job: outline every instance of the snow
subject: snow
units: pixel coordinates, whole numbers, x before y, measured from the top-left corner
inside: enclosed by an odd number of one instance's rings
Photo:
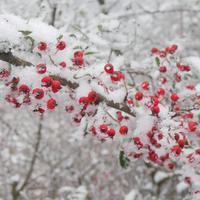
[[[144,110],[140,109],[135,109],[137,115],[136,122],[136,129],[135,129],[133,134],[136,136],[136,135],[140,135],[145,134],[153,127],[154,121],[154,117],[151,116],[147,114]]]
[[[177,192],[180,193],[184,192],[189,186],[188,185],[188,184],[183,181],[179,183],[176,187]]]
[[[168,177],[170,177],[168,176],[170,175],[165,172],[161,171],[157,171],[154,176],[154,181],[159,184],[161,182],[167,178]]]
[[[189,64],[189,66],[190,64],[192,68],[198,72],[196,73],[200,73],[200,58],[199,57],[191,56],[189,57],[187,57],[183,59],[183,61]]]
[[[154,58],[150,56],[150,47],[156,47],[163,48],[172,43],[177,43],[181,58],[180,62],[190,65],[195,71],[183,74],[193,77],[199,76],[200,68],[200,59],[198,54],[199,44],[198,36],[199,24],[199,17],[193,10],[198,8],[198,3],[192,0],[180,3],[178,0],[165,2],[160,0],[154,1],[145,0],[141,2],[133,0],[106,0],[105,5],[100,6],[98,1],[87,0],[83,2],[79,0],[59,1],[54,0],[41,2],[36,0],[29,2],[25,0],[2,0],[0,7],[0,13],[7,13],[0,16],[0,50],[5,52],[9,50],[18,57],[31,62],[34,66],[13,68],[11,72],[12,76],[21,78],[19,84],[27,84],[30,88],[41,87],[41,79],[47,75],[58,75],[80,85],[77,89],[73,90],[64,85],[60,93],[54,94],[45,89],[46,95],[42,101],[31,99],[34,104],[15,111],[4,104],[5,87],[0,82],[0,116],[8,123],[7,127],[1,120],[0,127],[1,168],[5,170],[0,175],[0,197],[5,186],[10,192],[10,186],[7,182],[7,178],[18,181],[23,176],[34,145],[38,119],[38,115],[30,113],[37,105],[46,108],[46,100],[51,97],[56,99],[58,105],[54,111],[46,111],[42,139],[33,177],[37,180],[46,188],[45,192],[36,190],[34,194],[39,195],[48,192],[51,182],[58,184],[60,199],[71,199],[75,200],[86,199],[87,193],[94,199],[101,189],[101,185],[107,184],[101,175],[110,173],[115,177],[116,170],[123,171],[116,165],[118,150],[122,148],[128,153],[139,152],[144,153],[143,157],[147,162],[147,149],[138,149],[131,139],[136,136],[141,138],[142,143],[149,145],[159,156],[171,151],[171,147],[178,144],[174,139],[174,133],[184,133],[189,142],[183,149],[180,157],[170,154],[170,160],[176,162],[180,178],[190,175],[194,183],[190,188],[193,193],[200,185],[199,177],[196,173],[199,159],[195,154],[195,163],[188,163],[187,156],[200,146],[195,138],[196,134],[188,134],[186,127],[187,120],[171,117],[175,114],[170,111],[171,106],[168,96],[172,91],[170,86],[172,77],[169,70],[169,82],[162,86],[167,90],[167,97],[162,99],[159,104],[160,114],[154,116],[146,104],[150,105],[148,94],[154,95],[153,87],[149,91],[143,91],[140,85],[147,77],[134,75],[135,86],[131,86],[131,81],[126,71],[126,66],[133,70],[151,75],[152,81],[157,89],[160,74]],[[110,108],[104,102],[97,105],[89,105],[87,111],[95,112],[95,115],[87,116],[87,113],[78,125],[72,120],[76,113],[80,113],[82,106],[78,102],[80,97],[87,95],[92,89],[109,101],[116,103],[124,103],[127,92],[123,81],[112,82],[109,75],[104,72],[104,65],[108,62],[112,63],[115,69],[122,72],[126,77],[129,97],[134,99],[134,93],[140,89],[144,92],[144,99],[138,103],[134,100],[135,106],[129,108],[137,115],[121,122],[117,122],[107,115],[106,111],[116,118],[116,109]],[[144,163],[135,163],[136,167],[132,168],[126,177],[114,180],[113,191],[109,188],[103,191],[101,199],[111,199],[113,194],[119,195],[119,200],[125,192],[121,184],[126,183],[132,190],[126,195],[125,200],[145,199],[145,194],[139,194],[136,190],[146,184],[152,192],[156,187],[153,181],[149,179]],[[178,82],[172,90],[177,90],[180,97],[189,97],[200,93],[200,86],[198,77],[193,79],[196,84],[196,92],[183,88],[184,84]],[[160,149],[150,144],[149,140],[146,136],[153,126],[158,126],[158,132],[163,133],[164,139],[157,141],[162,145]],[[90,165],[91,159],[101,162],[88,173],[83,181],[83,185],[78,187],[77,178],[84,167]],[[72,61],[75,50],[82,50],[86,53],[85,58],[85,66],[74,66]],[[105,134],[100,132],[98,127],[102,123],[106,123],[111,128],[115,128],[117,137],[110,138]],[[158,183],[175,174],[157,171],[154,177],[154,182]],[[47,73],[39,76],[35,70],[35,65],[41,62],[47,63]],[[89,135],[85,141],[83,135],[87,126],[95,126],[98,130],[97,136]],[[67,41],[67,49],[57,52],[56,47],[57,38],[62,35],[62,40]],[[183,181],[176,186],[178,199],[189,186]],[[118,132],[120,125],[128,125],[129,129],[128,134],[122,137]],[[37,43],[44,40],[49,48],[44,52],[38,51]],[[52,19],[52,10],[55,5],[57,9],[54,26],[49,25]],[[65,109],[66,104],[74,106],[74,113],[66,114]],[[130,175],[139,176],[137,180],[130,182],[125,179]],[[24,96],[15,91],[16,98],[19,102],[23,102]],[[65,61],[67,65],[66,69],[61,69],[59,65],[60,61]],[[194,120],[198,121],[199,111],[191,111],[194,115]],[[95,143],[97,139],[108,140],[103,144]],[[54,172],[55,165],[65,160],[64,166],[60,164]],[[179,9],[191,9],[180,14]],[[190,103],[189,99],[185,104],[178,102],[182,107]],[[1,62],[1,69],[9,65]],[[54,180],[52,171],[59,175]],[[94,177],[98,180],[96,185],[92,181]],[[30,39],[35,40],[32,48]],[[24,190],[24,199],[28,194]],[[45,171],[44,175],[40,175],[41,171]],[[181,17],[183,13],[183,19],[180,23]],[[122,115],[128,115],[125,111]],[[168,163],[164,163],[164,169]],[[183,22],[182,31],[180,26]],[[22,31],[31,31],[27,33]],[[188,81],[184,79],[184,83]]]
[[[86,187],[84,186],[80,186],[77,188],[72,187],[68,186],[67,186],[60,188],[59,193],[61,197],[63,200],[67,197],[70,200],[86,200],[87,192],[88,194]]]
[[[132,190],[126,195],[124,200],[136,200],[137,196],[137,194],[136,190]]]

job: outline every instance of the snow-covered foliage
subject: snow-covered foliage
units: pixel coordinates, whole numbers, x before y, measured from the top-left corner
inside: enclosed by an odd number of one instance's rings
[[[44,0],[40,1],[2,0],[0,7],[0,111],[1,162],[0,169],[0,198],[9,199],[75,199],[79,200],[96,199],[123,199],[127,200],[144,199],[200,199],[200,174],[199,164],[200,156],[199,111],[200,107],[199,58],[197,57],[200,44],[197,37],[199,16],[198,1],[164,1],[108,0],[85,1],[75,0]],[[118,157],[122,170],[116,164]]]

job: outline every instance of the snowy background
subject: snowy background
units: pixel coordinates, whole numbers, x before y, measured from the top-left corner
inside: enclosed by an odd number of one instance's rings
[[[0,81],[0,200],[123,200],[165,200],[200,199],[200,197],[191,196],[191,192],[188,186],[179,175],[178,171],[172,172],[146,163],[142,160],[131,162],[128,168],[124,169],[119,165],[119,156],[120,148],[119,141],[113,142],[111,140],[101,143],[96,138],[89,136],[84,137],[84,127],[76,125],[60,106],[54,112],[50,112],[42,118],[25,107],[20,110],[13,108],[4,101],[4,88]],[[93,75],[98,74],[100,70],[96,70],[96,66],[102,66],[110,60],[119,68],[123,65],[127,68],[142,71],[147,68],[146,64],[150,55],[150,48],[155,47],[163,47],[174,43],[178,45],[180,57],[186,57],[191,62],[195,62],[198,71],[200,46],[199,34],[200,26],[200,1],[194,0],[77,0],[0,0],[0,51],[7,51],[11,49],[17,56],[35,64],[39,61],[32,44],[31,40],[26,38],[19,30],[31,30],[31,36],[35,43],[44,40],[51,45],[55,42],[57,37],[63,34],[71,49],[80,46],[87,50],[88,56],[85,61],[93,65],[86,71],[80,71],[79,76],[83,76],[89,72]],[[34,84],[35,80],[33,71],[22,68],[20,74],[21,80]],[[112,94],[108,97],[116,102],[120,102],[125,95],[121,89],[118,93]],[[87,89],[85,82],[81,79],[78,93],[81,97]],[[59,73],[72,79],[74,74],[67,71],[58,71],[52,68],[51,72]],[[29,172],[31,172],[28,183],[23,184]],[[72,53],[69,48],[67,60],[69,63]],[[16,188],[22,188],[18,197],[15,193]],[[35,155],[34,169],[30,168],[32,160]],[[6,62],[0,61],[1,66],[9,66]],[[40,142],[39,148],[35,154],[36,144]],[[11,73],[18,74],[18,68]],[[60,103],[64,102],[58,95]],[[97,88],[94,82],[92,87]],[[200,183],[199,177],[195,180]],[[66,56],[61,54],[59,58]],[[60,61],[55,58],[56,63]],[[44,61],[48,59],[44,56]]]

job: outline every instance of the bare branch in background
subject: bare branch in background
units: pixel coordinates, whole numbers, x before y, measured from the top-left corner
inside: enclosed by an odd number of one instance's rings
[[[54,26],[55,24],[56,18],[57,6],[54,6],[52,9],[52,15],[50,25]]]
[[[20,192],[22,192],[28,184],[32,174],[34,170],[35,162],[36,164],[37,155],[39,148],[41,140],[42,128],[43,115],[41,115],[38,127],[36,143],[34,149],[32,158],[30,164],[30,166],[24,181],[22,184],[19,189],[17,189],[18,183],[16,182],[13,183],[12,188],[12,194],[13,200],[17,200],[19,198],[20,194]]]
[[[98,0],[98,2],[100,5],[104,5],[105,4],[105,0]]]

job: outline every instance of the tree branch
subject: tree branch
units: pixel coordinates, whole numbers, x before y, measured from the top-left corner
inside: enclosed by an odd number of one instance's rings
[[[6,52],[0,52],[0,60],[4,61],[16,66],[31,66],[32,64],[32,63],[25,61],[15,56],[10,52],[4,53]]]
[[[122,111],[130,115],[131,116],[135,117],[135,115],[128,106],[124,103],[115,103],[112,101],[105,99],[107,98],[101,95],[99,93],[98,96],[99,97],[97,103],[105,102],[107,106],[111,107],[118,110]],[[10,52],[6,53],[0,53],[0,60],[6,61],[7,62],[13,65],[18,66],[33,66],[33,64],[24,60],[21,59],[15,56]],[[79,87],[79,84],[74,82],[72,82],[68,80],[57,75],[51,75],[51,77],[55,80],[61,81],[60,82],[62,86],[67,86],[72,89],[75,89]]]

